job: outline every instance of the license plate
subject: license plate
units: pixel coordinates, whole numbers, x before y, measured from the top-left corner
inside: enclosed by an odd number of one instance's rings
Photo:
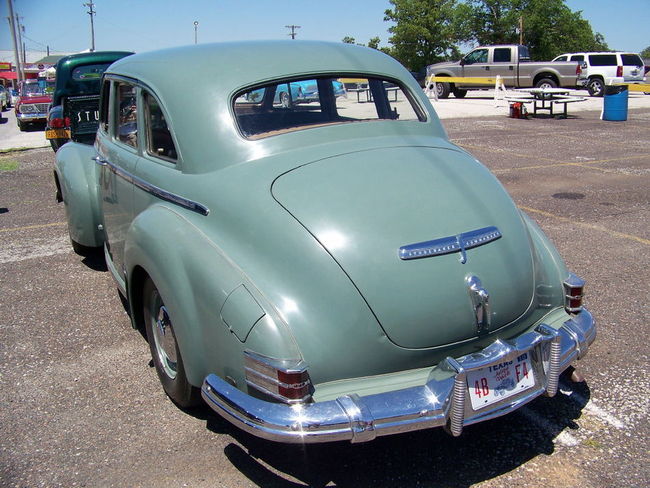
[[[46,138],[46,139],[61,138],[70,138],[70,131],[65,129],[48,129],[45,134]]]
[[[529,353],[523,353],[515,359],[476,370],[468,372],[467,379],[469,394],[473,410],[477,410],[504,399],[517,394],[534,386],[535,382]]]

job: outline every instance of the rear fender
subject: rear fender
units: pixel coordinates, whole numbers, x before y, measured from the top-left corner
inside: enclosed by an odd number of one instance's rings
[[[272,308],[241,270],[191,221],[202,216],[187,216],[173,208],[162,205],[154,205],[137,216],[127,234],[125,249],[125,263],[127,271],[127,286],[134,328],[142,326],[142,286],[147,275],[153,280],[161,295],[169,312],[189,382],[198,388],[208,374],[213,373],[223,378],[228,378],[245,390],[243,371],[243,349],[252,348],[257,352],[274,357],[297,358],[297,348],[288,327],[279,319]],[[224,320],[226,301],[229,317],[239,324],[227,324]],[[259,341],[257,333],[251,333],[254,327],[268,332]]]
[[[100,167],[92,160],[96,155],[94,147],[84,144],[70,143],[61,147],[56,153],[55,174],[58,195],[64,203],[70,236],[73,240],[84,246],[91,247],[100,247],[104,241],[104,233],[100,226],[102,222],[99,185]]]

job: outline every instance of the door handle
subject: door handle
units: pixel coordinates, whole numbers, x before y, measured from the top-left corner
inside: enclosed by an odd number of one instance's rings
[[[514,70],[514,66],[510,65],[509,68],[510,71],[513,71]]]
[[[95,163],[101,166],[106,166],[108,163],[108,161],[104,159],[99,156],[95,156],[97,157],[92,158]]]
[[[489,71],[490,69],[489,65],[488,67],[487,65],[485,68],[486,71]]]

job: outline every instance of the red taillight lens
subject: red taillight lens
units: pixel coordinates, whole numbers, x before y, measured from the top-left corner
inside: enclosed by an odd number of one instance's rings
[[[64,120],[61,118],[52,118],[50,122],[50,126],[53,128],[63,128],[64,126]]]
[[[64,120],[65,127],[70,127],[71,123],[71,121],[69,117],[65,117]]]
[[[617,66],[617,72],[616,76],[618,77],[622,77],[623,75],[623,66]]]
[[[246,382],[251,387],[285,403],[307,402],[311,397],[312,387],[306,363],[299,359],[277,359],[264,356],[248,351],[244,351],[245,361]]]
[[[576,67],[576,75],[580,75],[582,72],[582,70],[581,63],[578,63]]]
[[[584,295],[584,289],[585,281],[571,272],[569,276],[563,283],[565,294],[565,310],[569,313],[579,313],[582,309],[582,303]]]

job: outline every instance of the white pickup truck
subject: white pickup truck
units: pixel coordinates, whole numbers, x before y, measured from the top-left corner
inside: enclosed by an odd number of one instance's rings
[[[438,98],[447,98],[451,92],[458,98],[464,97],[468,90],[487,89],[491,86],[479,82],[481,78],[495,78],[499,75],[506,88],[519,88],[540,87],[544,88],[567,87],[572,88],[584,85],[587,80],[582,78],[582,64],[575,62],[531,62],[528,47],[521,45],[497,45],[478,47],[467,54],[460,61],[437,63],[427,67],[427,81],[429,89],[436,89]],[[441,77],[466,78],[478,78],[474,84],[471,80],[459,82],[436,82],[434,87],[433,81],[429,81],[431,76]]]

